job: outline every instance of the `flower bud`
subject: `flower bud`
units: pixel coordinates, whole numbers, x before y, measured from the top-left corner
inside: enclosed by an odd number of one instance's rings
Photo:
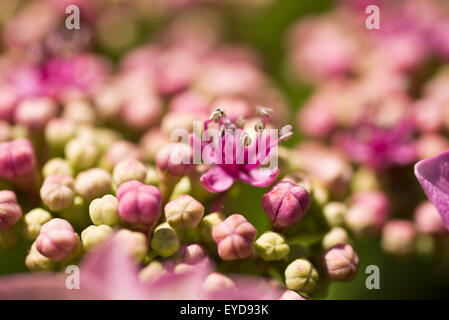
[[[150,283],[155,281],[161,277],[163,275],[167,273],[167,271],[163,265],[158,261],[157,262],[156,260],[151,262],[139,272],[139,278],[140,282],[145,283]]]
[[[278,233],[270,231],[267,231],[258,238],[255,242],[254,246],[256,251],[261,258],[266,261],[275,261],[284,259],[289,253],[290,249],[288,245],[284,236]]]
[[[51,119],[57,115],[57,106],[55,102],[49,98],[27,98],[22,101],[17,107],[15,114],[15,122],[33,130],[39,131],[44,129],[46,125]]]
[[[309,207],[310,203],[310,197],[307,191],[301,186],[294,183],[289,179],[284,179],[271,188],[271,190],[263,196],[262,203],[262,207],[269,217],[274,227],[279,228],[284,228],[292,225],[299,221],[302,218]]]
[[[65,103],[63,111],[63,117],[72,121],[78,124],[95,124],[95,113],[91,105],[87,101],[80,99],[73,99],[73,98]]]
[[[34,171],[36,164],[36,160],[33,148],[29,140],[25,139],[18,139],[0,143],[0,178],[9,179],[26,176]]]
[[[85,228],[91,224],[88,213],[88,209],[86,201],[80,196],[75,196],[73,203],[73,205],[65,209],[60,212],[60,217],[70,222],[75,229],[80,230]]]
[[[68,119],[64,118],[57,118],[50,120],[45,129],[45,138],[48,145],[53,149],[57,151],[63,151],[65,146],[71,139],[75,137],[76,133],[76,126],[74,122]]]
[[[132,257],[137,263],[141,263],[144,259],[147,253],[147,240],[144,234],[139,232],[134,232],[127,229],[121,229],[117,232],[116,237],[117,241],[121,244],[124,251]]]
[[[196,228],[199,224],[204,214],[204,206],[199,202],[190,196],[185,194],[180,196],[174,200],[167,203],[164,209],[167,222],[176,230],[181,230],[192,229]]]
[[[195,265],[204,261],[207,261],[207,257],[204,250],[200,245],[196,244],[189,244],[191,245],[186,245],[181,247],[178,251],[176,255],[179,260],[183,263],[191,265]]]
[[[351,241],[349,236],[346,230],[340,227],[334,227],[323,237],[322,242],[322,246],[324,249],[328,249],[338,244],[347,244]]]
[[[160,256],[164,257],[168,257],[174,254],[179,248],[180,244],[175,229],[171,228],[169,224],[165,222],[161,224],[155,228],[153,236],[151,239],[151,245],[152,249],[156,251]]]
[[[233,214],[213,228],[212,233],[213,239],[217,245],[220,257],[224,260],[231,260],[247,258],[251,255],[253,242],[256,236],[257,230],[241,215],[237,214]]]
[[[191,180],[189,176],[183,176],[179,181],[174,187],[172,192],[170,196],[170,201],[171,201],[175,199],[184,194],[188,194],[191,193],[192,189],[192,185]]]
[[[378,191],[366,191],[364,192],[359,192],[353,195],[350,200],[350,206],[345,218],[345,223],[355,235],[360,236],[371,235],[379,232],[389,216],[389,204],[388,200],[384,194]]]
[[[36,240],[36,248],[42,255],[54,261],[61,261],[69,257],[72,252],[78,247],[78,238],[69,222],[65,220],[57,218],[54,218],[42,226],[40,233]]]
[[[143,160],[148,161],[154,161],[159,150],[166,146],[169,140],[165,133],[164,133],[159,129],[151,129],[145,134],[144,134],[139,143],[141,147],[143,155]]]
[[[119,140],[110,145],[103,156],[100,163],[101,167],[109,171],[113,169],[115,165],[119,163],[119,162],[128,158],[140,159],[141,155],[138,147],[134,144],[128,141],[124,140]]]
[[[350,281],[356,276],[359,260],[357,255],[351,246],[347,244],[339,244],[335,246],[330,248],[324,252],[322,260],[324,272],[329,279],[335,281]]]
[[[189,145],[182,143],[172,143],[167,145],[158,152],[156,156],[156,162],[157,166],[160,170],[164,172],[166,171],[172,175],[177,176],[182,176],[190,173],[193,169],[192,151]]]
[[[117,195],[119,206],[119,213],[122,220],[134,225],[138,225],[153,226],[160,216],[161,212],[160,208],[161,204],[161,192],[156,187],[147,185],[135,180],[131,180],[121,184],[117,191]]]
[[[381,244],[382,248],[387,252],[394,255],[401,256],[406,256],[411,254],[415,251],[416,247],[416,233],[414,227],[412,223],[406,220],[390,220],[384,227],[382,231]]]
[[[56,266],[55,267],[55,262],[39,253],[39,252],[36,248],[36,246],[35,241],[32,245],[30,250],[27,256],[26,255],[25,263],[29,270],[33,272],[49,272],[54,270]]]
[[[149,167],[146,172],[145,180],[144,183],[148,185],[152,185],[157,186],[159,183],[159,176],[157,170],[151,167]]]
[[[25,235],[29,240],[35,240],[38,236],[40,232],[42,225],[51,220],[53,216],[49,212],[41,208],[35,208],[27,213],[24,217],[24,221]]]
[[[222,274],[217,272],[212,272],[214,273],[210,273],[203,283],[202,286],[203,290],[204,290],[210,293],[216,292],[224,290],[236,290],[236,287],[234,282],[228,277]]]
[[[212,235],[212,231],[214,227],[225,220],[225,216],[221,213],[219,212],[215,212],[209,214],[205,216],[204,217],[201,222],[199,227],[200,229],[200,234],[204,242],[211,243],[213,242]]]
[[[330,202],[324,206],[323,210],[323,214],[329,226],[334,227],[341,226],[344,224],[344,220],[347,209],[346,205],[340,202]]]
[[[317,284],[319,278],[319,274],[315,268],[308,260],[304,259],[297,259],[290,263],[287,267],[285,271],[285,280],[287,288],[293,290],[297,291],[301,291],[309,293],[313,291]]]
[[[114,187],[117,188],[121,184],[127,181],[134,180],[144,182],[146,177],[147,172],[145,166],[141,162],[137,160],[132,158],[128,158],[119,162],[119,163],[114,166],[113,172],[112,179]]]
[[[283,294],[280,296],[278,300],[306,300],[305,298],[300,295],[296,292],[291,290],[285,290]]]
[[[75,180],[75,191],[88,202],[92,201],[93,199],[101,197],[111,192],[111,177],[110,173],[103,169],[97,168],[93,168],[82,172],[78,174]]]
[[[71,140],[66,144],[65,149],[65,157],[76,171],[85,170],[89,168],[94,167],[97,162],[99,156],[99,152],[98,148],[93,141],[90,141],[86,139],[76,138]]]
[[[109,194],[94,200],[90,203],[89,208],[89,214],[92,221],[95,225],[103,225],[101,224],[112,226],[120,224],[120,216],[118,212],[118,202],[117,198]]]
[[[2,190],[0,193],[0,233],[9,229],[18,222],[22,215],[22,211],[21,208],[17,202],[16,196],[14,192],[9,190]]]
[[[100,244],[105,242],[108,238],[112,236],[114,232],[110,226],[105,225],[101,225],[97,226],[92,225],[87,228],[83,230],[81,234],[81,238],[83,245],[86,250],[90,250],[94,248]]]
[[[441,235],[447,233],[447,230],[443,221],[435,206],[431,202],[428,201],[421,203],[415,211],[414,220],[416,230],[420,233],[426,234],[430,234]]]
[[[44,181],[42,186],[40,190],[40,195],[43,202],[53,211],[59,211],[69,207],[73,204],[74,196],[75,198],[74,187],[74,181],[72,177],[55,174],[47,177]]]
[[[49,176],[49,175],[56,174],[68,176],[73,176],[73,171],[69,163],[69,162],[64,159],[60,158],[52,158],[43,166],[42,173],[44,177],[45,178]]]

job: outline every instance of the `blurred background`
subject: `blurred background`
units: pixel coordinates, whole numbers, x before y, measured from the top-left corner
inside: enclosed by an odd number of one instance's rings
[[[153,43],[185,42],[185,46],[210,47],[232,44],[245,51],[249,59],[254,59],[276,91],[274,101],[282,100],[283,107],[273,109],[283,115],[278,122],[296,124],[295,137],[287,142],[287,146],[292,147],[310,138],[330,142],[330,135],[315,131],[323,122],[311,123],[312,128],[303,127],[297,118],[301,109],[310,104],[311,97],[324,88],[335,86],[347,88],[347,82],[364,79],[369,90],[358,92],[352,88],[346,91],[349,101],[359,101],[362,96],[372,94],[382,102],[392,98],[386,91],[403,85],[408,105],[422,99],[425,85],[442,70],[449,59],[449,12],[443,1],[396,1],[402,5],[384,7],[384,1],[280,0],[73,0],[36,1],[27,0],[0,1],[1,58],[0,65],[2,83],[9,81],[6,75],[28,63],[39,64],[45,55],[67,57],[76,52],[92,52],[105,59],[112,73],[123,67],[123,62],[134,49]],[[327,297],[331,299],[427,299],[449,297],[449,244],[446,237],[438,241],[439,254],[435,259],[417,254],[405,257],[395,257],[381,249],[379,234],[354,240],[354,248],[360,257],[360,269],[356,279],[348,283],[332,283]],[[415,208],[425,197],[413,175],[413,160],[392,168],[381,168],[379,176],[388,176],[391,180],[384,189],[392,202],[401,202],[393,207],[392,217],[413,217]],[[266,189],[254,190],[247,186],[239,186],[237,193],[245,194],[245,204],[240,203],[239,197],[230,198],[227,205],[237,212],[251,208],[247,218],[262,232],[269,227],[269,221],[260,209],[260,200]],[[23,242],[15,251],[0,250],[0,274],[26,272],[25,259],[30,243]],[[81,30],[64,29],[65,9],[70,4],[77,4],[81,10]],[[380,5],[380,30],[367,30],[365,26],[366,6],[373,3]],[[368,290],[364,284],[368,275],[364,272],[368,265],[377,265],[380,270],[380,290]],[[380,113],[384,118],[395,117],[396,113],[415,116],[411,108],[403,112],[394,99]],[[320,49],[301,55],[301,44],[311,42],[314,34],[321,41],[329,40],[330,44],[316,44]],[[435,129],[418,129],[413,134],[417,138],[431,131],[447,140],[446,122]],[[424,127],[436,119],[426,105],[423,118],[415,121]],[[361,159],[347,152],[355,167],[366,164],[366,159]],[[181,55],[176,66],[183,70],[190,61]],[[446,148],[446,143],[437,144],[428,154]],[[449,91],[446,71],[441,91]],[[421,36],[432,42],[425,43],[415,35],[426,29]],[[433,21],[436,29],[428,31],[428,22]],[[442,21],[432,19],[435,10]],[[130,133],[128,138],[137,140],[138,135]],[[348,114],[358,112],[349,105]],[[2,104],[5,96],[2,90],[0,98]],[[448,105],[446,101],[440,108],[447,109]],[[349,122],[345,113],[343,122]],[[370,74],[365,79],[360,74]],[[339,127],[351,127],[340,123]],[[383,36],[370,35],[377,32]],[[333,95],[332,87],[327,93]]]

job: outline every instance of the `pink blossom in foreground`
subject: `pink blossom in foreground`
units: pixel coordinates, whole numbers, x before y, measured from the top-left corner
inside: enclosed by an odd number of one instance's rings
[[[143,299],[147,300],[170,299],[184,300],[197,299],[218,299],[222,300],[245,299],[277,299],[281,294],[264,280],[255,278],[239,277],[231,278],[234,284],[233,288],[210,291],[205,288],[203,284],[210,271],[205,265],[199,265],[181,273],[168,272],[150,283],[143,283],[139,281],[138,276],[139,269],[130,256],[126,254],[118,241],[113,237],[98,249],[88,254],[81,263],[80,270],[80,290],[68,290],[66,286],[66,274],[52,274],[42,275],[24,274],[0,277],[0,299]]]

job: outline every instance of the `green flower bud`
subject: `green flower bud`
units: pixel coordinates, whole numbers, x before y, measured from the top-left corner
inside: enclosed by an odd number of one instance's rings
[[[222,213],[216,212],[207,215],[203,218],[201,222],[199,227],[201,236],[203,240],[204,241],[208,243],[214,243],[213,239],[212,238],[212,229],[217,225],[225,220],[225,216]]]
[[[349,244],[351,241],[349,236],[346,230],[340,227],[334,227],[323,237],[322,242],[322,246],[324,249],[328,249],[338,244]]]
[[[57,174],[49,175],[45,180],[40,190],[40,195],[43,202],[53,211],[59,211],[68,208],[72,206],[75,194],[74,189],[74,182],[73,178],[69,176],[65,176]]]
[[[285,271],[285,280],[287,288],[291,290],[307,292],[307,293],[311,292],[315,289],[317,282],[319,278],[319,274],[315,268],[308,260],[304,259],[297,259],[288,265]]]
[[[116,233],[116,237],[117,241],[121,244],[126,253],[128,253],[137,263],[141,263],[144,259],[147,253],[147,241],[146,237],[143,233],[139,232],[131,231],[127,229],[121,229]]]
[[[159,182],[159,175],[157,171],[153,167],[149,167],[147,170],[146,174],[145,181],[144,183],[150,185],[158,186]]]
[[[45,178],[53,174],[58,174],[66,176],[73,176],[73,171],[68,161],[65,160],[61,158],[52,158],[43,166],[42,173],[44,177]]]
[[[145,166],[141,162],[137,160],[132,158],[127,159],[123,160],[118,163],[114,166],[112,177],[112,182],[115,189],[121,184],[127,181],[134,180],[144,182],[146,177],[147,172]]]
[[[139,272],[139,280],[143,283],[148,283],[156,281],[159,277],[167,273],[167,271],[164,266],[160,262],[155,260],[150,263],[144,268]]]
[[[344,225],[345,219],[345,215],[347,211],[347,209],[346,205],[340,202],[330,202],[324,206],[323,210],[323,214],[326,220],[328,225],[331,227],[335,227]]]
[[[170,226],[177,230],[193,229],[198,226],[203,216],[204,212],[204,206],[199,202],[190,196],[185,194],[180,196],[174,200],[169,202],[165,207],[165,216]]]
[[[41,228],[43,224],[49,221],[53,218],[51,214],[47,211],[41,208],[35,208],[27,213],[24,217],[24,233],[27,239],[31,240],[35,240],[39,234]]]
[[[73,206],[63,210],[60,215],[60,217],[70,222],[77,230],[81,230],[87,227],[90,223],[87,204],[83,198],[79,196],[75,196]]]
[[[189,177],[188,176],[184,176],[175,186],[171,195],[170,200],[171,201],[184,194],[189,194],[191,191],[191,182]]]
[[[48,123],[45,129],[45,138],[47,143],[53,150],[58,151],[62,151],[67,142],[74,138],[76,134],[76,124],[69,119],[63,118],[54,118]]]
[[[284,259],[289,253],[290,249],[288,245],[284,236],[275,232],[267,231],[258,238],[255,242],[254,246],[256,251],[261,258],[266,261],[275,261]]]
[[[111,177],[110,173],[103,169],[97,168],[93,168],[82,172],[77,175],[75,182],[75,191],[86,200],[89,202],[96,198],[102,197],[102,196],[111,192]]]
[[[95,225],[99,225],[103,224],[111,226],[118,225],[121,220],[118,211],[118,202],[117,198],[109,194],[94,200],[90,203],[89,208],[89,214],[92,221]]]
[[[91,141],[84,139],[76,138],[69,141],[65,147],[65,156],[73,168],[77,171],[81,171],[95,166],[99,157],[99,150],[95,143]]]
[[[351,187],[352,191],[361,191],[374,190],[379,189],[379,184],[380,184],[375,172],[372,170],[366,167],[360,167],[354,174],[351,183]]]
[[[81,238],[83,245],[86,250],[90,250],[94,248],[100,244],[106,241],[109,237],[113,235],[113,229],[109,226],[105,225],[101,225],[97,226],[92,225],[81,232]]]
[[[39,252],[36,248],[36,247],[35,243],[33,243],[29,252],[27,256],[26,255],[25,263],[29,270],[33,272],[47,272],[54,271],[56,264],[55,262],[39,253]]]
[[[156,251],[160,255],[163,257],[168,257],[176,253],[179,248],[180,244],[175,230],[166,222],[161,224],[155,228],[153,236],[151,240],[151,245],[152,249]]]

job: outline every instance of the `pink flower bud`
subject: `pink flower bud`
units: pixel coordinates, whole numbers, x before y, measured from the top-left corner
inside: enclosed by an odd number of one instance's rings
[[[280,228],[284,228],[292,225],[299,221],[302,218],[309,207],[311,199],[308,193],[304,187],[297,185],[290,179],[284,179],[271,188],[271,190],[263,196],[262,203],[262,207],[269,217],[275,227]]]
[[[13,179],[18,177],[22,177],[30,173],[34,170],[36,163],[35,155],[31,144],[29,140],[25,139],[18,139],[8,142],[4,142],[0,143],[0,177],[7,179]]]
[[[159,129],[152,129],[145,133],[140,140],[139,144],[141,147],[143,159],[146,161],[154,161],[159,150],[166,146],[169,140],[165,133],[164,133]]]
[[[77,193],[89,202],[96,198],[99,198],[111,192],[111,177],[110,173],[103,169],[99,168],[93,168],[82,172],[77,175],[75,182],[75,189]]]
[[[257,231],[242,215],[234,214],[213,228],[212,235],[213,239],[217,245],[220,257],[224,260],[231,260],[247,258],[252,254],[253,242],[256,236]]]
[[[145,166],[141,162],[137,160],[132,158],[128,158],[119,162],[114,168],[112,177],[113,181],[114,187],[118,187],[121,184],[127,181],[133,180],[137,180],[143,182],[145,181],[147,171]]]
[[[415,227],[418,232],[428,234],[435,234],[439,235],[447,233],[447,230],[443,221],[435,206],[431,202],[427,201],[420,204],[416,209],[414,217]]]
[[[139,150],[137,146],[129,141],[124,140],[120,140],[115,142],[108,148],[101,161],[101,167],[107,170],[112,170],[115,165],[121,161],[129,158],[140,159],[141,155]]]
[[[18,222],[22,215],[22,211],[17,201],[16,195],[12,191],[6,190],[2,190],[0,193],[0,233],[7,230]]]
[[[15,114],[15,121],[20,124],[30,129],[39,131],[44,129],[46,125],[52,118],[56,117],[57,113],[57,107],[56,103],[52,100],[48,98],[28,98],[30,99],[23,100],[17,107]]]
[[[166,171],[171,174],[176,176],[180,176],[185,175],[189,173],[193,170],[193,165],[192,154],[190,146],[182,143],[173,143],[166,146],[157,153],[156,158],[156,163],[158,168],[162,171]]]
[[[283,294],[280,296],[278,300],[306,300],[306,298],[305,298],[297,293],[297,292],[290,290],[285,290]]]
[[[45,180],[40,190],[40,195],[42,200],[51,210],[55,211],[59,211],[67,208],[71,206],[73,202],[75,196],[74,187],[74,181],[72,177],[56,174],[48,176]]]
[[[357,268],[359,261],[358,257],[351,245],[345,244],[339,244],[325,251],[323,255],[323,266],[325,273],[330,280],[337,281],[350,281],[356,276],[357,272]]]
[[[394,255],[401,256],[406,256],[414,252],[416,248],[416,232],[413,225],[410,221],[404,220],[390,220],[384,227],[382,231],[382,236],[381,243],[382,247],[385,251]]]
[[[181,247],[178,251],[176,255],[180,260],[180,262],[192,265],[195,265],[202,262],[207,261],[207,257],[204,250],[200,245],[196,244],[189,244],[191,245],[186,245]]]
[[[184,194],[171,201],[166,205],[164,209],[166,218],[168,223],[176,230],[181,230],[192,229],[196,228],[199,224],[204,214],[204,206],[199,202],[190,196],[185,194]]]
[[[161,102],[156,94],[151,92],[139,95],[131,99],[125,104],[122,110],[123,122],[129,127],[134,130],[144,130],[149,127],[153,126],[159,119],[162,112]]]
[[[69,222],[63,219],[55,218],[44,224],[36,241],[36,248],[42,255],[54,261],[60,261],[65,259],[78,247],[78,238]]]
[[[153,226],[160,216],[161,212],[160,208],[161,204],[161,192],[156,187],[144,184],[136,180],[132,180],[121,184],[117,191],[117,196],[119,204],[119,212],[120,216],[124,221],[134,225],[138,225]]]

